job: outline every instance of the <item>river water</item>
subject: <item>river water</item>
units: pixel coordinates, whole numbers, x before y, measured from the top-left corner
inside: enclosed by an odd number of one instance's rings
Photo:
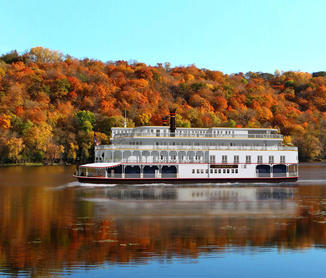
[[[163,186],[81,186],[72,177],[74,167],[49,166],[39,167],[14,167],[0,168],[0,276],[67,277],[272,277],[326,277],[325,261],[326,255],[326,164],[302,164],[300,168],[300,179],[297,183],[273,185],[261,184],[257,185]]]

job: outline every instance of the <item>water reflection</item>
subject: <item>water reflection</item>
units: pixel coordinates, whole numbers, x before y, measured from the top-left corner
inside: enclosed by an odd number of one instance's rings
[[[281,215],[296,215],[297,204],[294,199],[296,191],[296,187],[236,187],[232,186],[228,187],[204,187],[200,186],[186,187],[168,187],[156,186],[154,187],[126,187],[88,190],[88,194],[93,194],[93,198],[89,197],[83,199],[90,202],[94,202],[96,215],[114,214],[115,216],[122,215],[146,215],[189,216],[218,215],[222,216],[233,215],[261,215],[274,217]]]
[[[326,187],[321,185],[279,186],[238,186],[200,187],[196,186],[178,187],[173,186],[167,187],[158,186],[132,187],[93,188],[62,186],[62,178],[70,176],[71,170],[60,169],[60,180],[56,182],[54,172],[39,169],[33,174],[31,169],[26,180],[21,173],[21,182],[13,183],[19,180],[18,174],[0,182],[0,272],[13,275],[24,272],[36,276],[41,275],[45,276],[66,273],[67,269],[80,268],[92,268],[106,263],[113,264],[142,264],[157,258],[164,260],[173,260],[177,257],[182,258],[197,258],[201,255],[208,254],[223,256],[226,251],[250,248],[256,252],[272,247],[284,250],[293,250],[317,246],[324,248],[326,241]],[[43,176],[38,180],[38,174]]]

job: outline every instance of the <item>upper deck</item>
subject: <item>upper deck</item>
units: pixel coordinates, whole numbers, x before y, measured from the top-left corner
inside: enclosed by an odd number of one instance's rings
[[[111,140],[122,138],[153,138],[157,139],[161,137],[166,139],[171,138],[175,139],[176,138],[193,138],[200,139],[198,138],[209,139],[209,138],[216,139],[223,139],[227,138],[240,139],[261,139],[265,140],[267,139],[282,140],[283,136],[277,133],[277,129],[249,128],[226,128],[222,127],[218,128],[176,128],[175,132],[171,132],[168,126],[141,126],[143,127],[129,128],[121,128],[117,127],[112,129],[112,136]]]

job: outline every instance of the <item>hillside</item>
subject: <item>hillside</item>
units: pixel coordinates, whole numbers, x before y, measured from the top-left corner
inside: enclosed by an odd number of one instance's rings
[[[161,125],[161,117],[168,115],[169,106],[177,108],[177,126],[208,127],[217,126],[240,127],[278,127],[285,136],[285,143],[291,142],[299,147],[300,161],[323,159],[326,153],[326,72],[320,72],[312,74],[303,72],[277,72],[273,74],[252,72],[227,75],[221,72],[198,68],[193,65],[185,67],[170,67],[168,63],[151,66],[135,62],[131,64],[121,61],[104,63],[100,61],[87,59],[79,60],[45,48],[37,47],[23,54],[13,51],[0,57],[0,163],[35,162],[51,163],[61,161],[71,163],[82,162],[92,159],[93,137],[95,131],[98,142],[108,143],[111,126],[123,126],[123,112],[127,110],[128,126],[147,125]]]

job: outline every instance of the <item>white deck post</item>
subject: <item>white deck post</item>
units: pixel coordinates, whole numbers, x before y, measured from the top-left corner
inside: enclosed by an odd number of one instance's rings
[[[142,165],[140,165],[140,178],[143,178],[143,170],[144,166]]]
[[[124,180],[125,176],[125,167],[126,166],[122,165],[122,177]]]

